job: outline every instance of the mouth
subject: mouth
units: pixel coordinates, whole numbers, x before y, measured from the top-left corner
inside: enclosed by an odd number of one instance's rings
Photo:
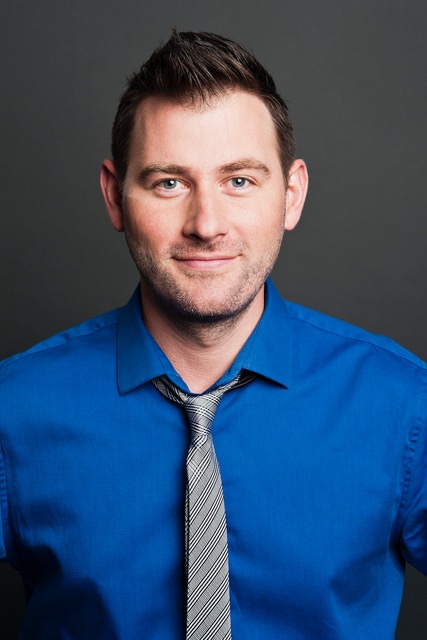
[[[193,256],[189,256],[176,258],[177,262],[187,269],[198,271],[211,271],[230,266],[238,257],[234,255],[231,256],[227,255],[209,255],[199,256],[195,255]]]

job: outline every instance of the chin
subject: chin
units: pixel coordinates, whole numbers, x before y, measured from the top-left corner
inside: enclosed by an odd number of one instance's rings
[[[141,269],[143,265],[139,264],[143,294],[148,304],[155,308],[167,317],[172,317],[177,321],[200,324],[211,324],[227,322],[237,318],[248,309],[260,291],[265,281],[260,272],[241,274],[239,278],[234,277],[231,282],[228,278],[222,278],[222,281],[207,275],[203,278],[195,278],[182,282],[171,274],[154,268],[150,269]]]
[[[226,300],[217,300],[213,297],[206,300],[195,299],[188,296],[182,296],[172,299],[163,299],[164,307],[169,314],[182,321],[194,323],[207,324],[223,323],[228,321],[232,321],[240,316],[246,311],[258,293],[258,291],[246,297],[229,295],[231,296]]]

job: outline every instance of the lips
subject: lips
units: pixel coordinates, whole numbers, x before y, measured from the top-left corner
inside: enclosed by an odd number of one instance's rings
[[[238,256],[232,255],[205,255],[201,256],[197,255],[186,256],[186,257],[181,256],[175,259],[183,265],[191,269],[202,270],[200,271],[207,270],[217,269],[230,264]]]

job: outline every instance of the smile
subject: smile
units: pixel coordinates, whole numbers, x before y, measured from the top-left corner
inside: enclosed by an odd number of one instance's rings
[[[190,257],[177,259],[178,262],[187,268],[200,271],[210,271],[218,269],[225,266],[229,266],[236,258],[236,256],[192,256]]]

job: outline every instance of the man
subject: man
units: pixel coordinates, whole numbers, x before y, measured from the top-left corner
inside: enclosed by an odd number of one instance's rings
[[[299,220],[308,184],[305,163],[296,159],[292,126],[271,78],[253,56],[237,44],[213,34],[174,33],[168,43],[157,51],[131,80],[121,100],[113,129],[112,159],[102,163],[101,186],[112,225],[123,233],[140,275],[140,284],[129,304],[54,337],[3,363],[0,372],[2,399],[0,406],[2,523],[1,554],[21,572],[29,598],[21,638],[280,639],[391,639],[394,633],[402,589],[405,560],[427,573],[427,524],[426,457],[427,369],[421,361],[390,341],[282,300],[268,277],[277,256],[284,231],[293,229]]]

